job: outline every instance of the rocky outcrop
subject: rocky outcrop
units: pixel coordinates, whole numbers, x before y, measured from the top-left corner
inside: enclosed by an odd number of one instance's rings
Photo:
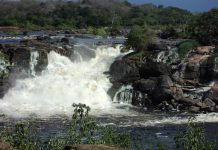
[[[167,65],[161,62],[154,62],[151,61],[143,63],[139,69],[140,77],[143,78],[148,79],[146,78],[153,77],[158,77],[162,75],[170,75],[171,73],[171,72]]]
[[[128,63],[125,59],[121,59],[123,60],[117,60],[112,64],[110,68],[111,80],[113,83],[118,82],[125,83],[123,84],[127,83],[131,83],[135,81],[140,77],[138,68],[136,66],[129,64]]]
[[[47,55],[50,51],[54,51],[62,55],[69,57],[71,56],[73,52],[71,47],[65,44],[65,43],[61,45],[57,44],[58,45],[48,43],[47,40],[50,40],[46,38],[45,39],[31,40],[22,41],[20,44],[16,44],[0,45],[0,55],[1,59],[0,66],[0,98],[1,96],[2,98],[9,88],[14,82],[13,81],[18,78],[25,78],[30,76],[33,75],[39,74],[46,68],[48,64],[48,60]],[[33,70],[34,70],[34,74],[33,74]],[[37,62],[32,62],[35,61]]]
[[[114,83],[118,81],[126,81],[121,83],[132,86],[132,90],[127,91],[123,90],[125,95],[130,95],[131,101],[132,104],[138,106],[154,107],[163,110],[190,111],[196,113],[203,111],[217,111],[218,107],[218,85],[216,84],[210,89],[210,82],[214,80],[216,70],[215,66],[216,62],[217,52],[212,46],[205,46],[203,47],[199,47],[194,50],[190,52],[184,60],[180,60],[179,58],[175,57],[174,61],[170,62],[166,61],[161,61],[164,59],[160,59],[160,61],[156,61],[153,54],[146,56],[140,61],[137,59],[132,59],[130,54],[112,64],[111,69],[112,77],[116,77]],[[164,49],[164,51],[159,51],[158,57],[161,52],[168,53],[171,51]],[[173,47],[173,52],[176,53],[177,49]],[[130,57],[132,60],[129,61]]]
[[[185,80],[197,80],[201,82],[206,82],[212,80],[214,73],[215,62],[214,51],[214,47],[204,46],[206,47],[199,47],[195,50],[189,54],[189,55],[184,61],[183,66],[181,72],[181,77]]]
[[[205,101],[209,104],[210,102],[210,106],[214,106],[214,102],[217,106],[218,104],[218,83],[216,83],[206,95]]]

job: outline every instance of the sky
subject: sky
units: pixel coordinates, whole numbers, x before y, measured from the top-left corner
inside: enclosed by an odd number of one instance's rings
[[[172,6],[178,7],[181,8],[186,9],[193,12],[202,12],[210,10],[212,8],[218,8],[218,0],[129,0],[130,2],[139,4],[148,3],[152,3],[157,5]]]

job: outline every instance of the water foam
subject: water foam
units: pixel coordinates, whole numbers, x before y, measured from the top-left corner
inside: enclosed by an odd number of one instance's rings
[[[71,105],[74,103],[82,103],[86,104],[92,108],[92,110],[98,109],[103,110],[111,107],[111,99],[108,95],[107,92],[112,85],[107,77],[104,73],[109,67],[116,57],[120,55],[120,45],[115,48],[111,47],[98,47],[95,52],[96,52],[96,56],[88,61],[78,62],[73,62],[69,59],[54,52],[50,52],[48,55],[48,64],[47,69],[43,71],[41,76],[37,76],[33,78],[22,79],[17,81],[15,86],[9,90],[2,100],[0,104],[0,108],[1,112],[7,115],[15,117],[24,117],[32,115],[36,115],[40,117],[44,117],[59,114],[67,114],[72,113],[72,109]]]

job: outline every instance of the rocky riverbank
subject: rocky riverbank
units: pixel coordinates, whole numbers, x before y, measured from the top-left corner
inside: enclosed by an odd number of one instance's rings
[[[122,87],[117,95],[116,101],[124,101],[125,97],[131,98],[130,103],[137,106],[152,108],[169,111],[185,111],[198,112],[202,111],[211,112],[217,112],[218,110],[217,94],[218,94],[216,78],[217,78],[217,48],[210,46],[202,46],[192,50],[187,54],[185,58],[180,58],[178,54],[178,49],[176,45],[170,44],[154,45],[146,52],[135,53],[135,52],[129,54],[121,59],[115,61],[110,67],[111,81],[114,85],[113,88],[117,88]]]

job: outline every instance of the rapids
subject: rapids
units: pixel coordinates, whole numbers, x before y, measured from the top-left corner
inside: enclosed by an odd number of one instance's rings
[[[18,79],[14,85],[5,95],[0,101],[0,113],[5,115],[10,118],[25,118],[32,117],[43,118],[43,119],[56,117],[64,115],[69,116],[72,114],[72,103],[83,103],[91,107],[91,115],[110,120],[108,123],[114,123],[120,126],[155,126],[159,124],[183,124],[188,122],[188,118],[186,114],[172,113],[174,114],[166,114],[163,112],[148,112],[146,109],[132,106],[131,103],[132,93],[131,95],[132,87],[128,86],[123,86],[118,90],[113,99],[107,94],[108,90],[112,87],[112,83],[110,83],[108,75],[104,73],[109,70],[110,65],[117,59],[125,55],[125,54],[120,53],[121,45],[115,47],[110,47],[102,46],[88,49],[87,45],[77,45],[74,50],[75,56],[71,59],[60,55],[52,51],[48,55],[48,67],[39,75],[35,75],[34,68],[37,63],[38,54],[34,51],[31,55],[31,77],[23,79]],[[218,113],[210,113],[208,114],[200,114],[196,116],[196,121],[205,122],[218,122]],[[88,53],[81,51],[81,48],[87,49]],[[83,56],[88,54],[91,57]],[[92,54],[94,51],[95,55]]]
[[[26,117],[34,115],[44,118],[50,116],[64,114],[72,114],[72,109],[71,105],[74,103],[83,103],[91,107],[93,111],[98,110],[104,110],[110,108],[112,103],[111,99],[108,95],[107,92],[112,85],[109,80],[107,76],[103,73],[109,70],[108,69],[111,64],[120,55],[120,45],[115,48],[111,47],[98,47],[95,51],[96,56],[88,61],[72,61],[68,58],[60,55],[52,51],[48,55],[48,64],[47,69],[43,71],[41,75],[29,78],[17,80],[15,86],[11,88],[1,101],[0,105],[0,109],[2,113],[12,117]],[[33,69],[37,62],[34,60],[39,56],[34,53],[31,57],[33,61],[31,68]],[[36,74],[32,71],[33,75]]]

